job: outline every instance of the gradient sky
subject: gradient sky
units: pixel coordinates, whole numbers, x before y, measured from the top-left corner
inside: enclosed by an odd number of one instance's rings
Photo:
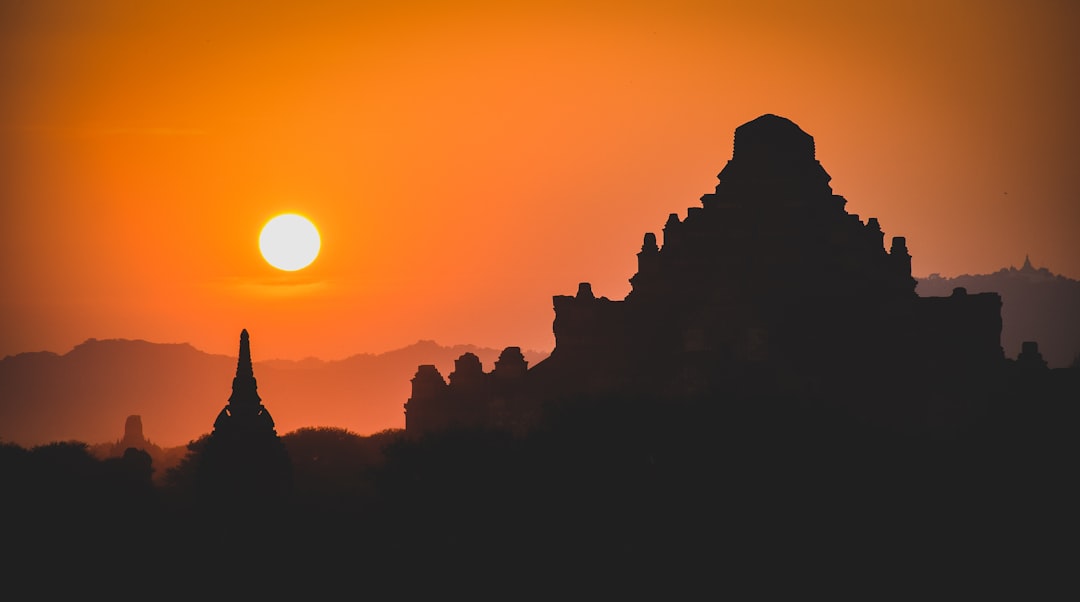
[[[1080,118],[1080,4],[1068,1],[748,2],[300,2],[88,0],[1,0],[0,5],[0,283],[0,356],[43,349],[62,353],[89,337],[190,343],[206,352],[235,354],[240,329],[251,331],[254,359],[316,357],[330,359],[403,347],[418,340],[551,350],[552,295],[574,293],[582,280],[612,300],[626,296],[644,232],[660,232],[669,212],[686,216],[730,157],[734,128],[766,112],[790,118],[816,139],[818,156],[851,213],[878,218],[887,237],[906,236],[916,276],[990,272],[1031,259],[1037,266],[1080,279]],[[322,254],[310,268],[296,273],[277,272],[258,256],[258,231],[271,216],[289,210],[309,216],[323,232]]]

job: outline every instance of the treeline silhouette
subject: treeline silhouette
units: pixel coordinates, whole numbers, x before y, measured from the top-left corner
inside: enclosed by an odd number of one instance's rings
[[[682,597],[681,592],[750,590],[763,597],[782,591],[861,593],[869,597],[924,594],[931,583],[942,581],[973,593],[976,588],[1024,585],[1028,594],[1066,568],[1070,521],[1074,511],[1076,375],[1068,387],[1032,388],[1018,381],[970,400],[970,418],[946,430],[902,430],[868,422],[825,399],[757,395],[685,401],[627,397],[566,400],[539,427],[523,437],[497,431],[453,430],[417,438],[397,429],[366,436],[328,427],[302,429],[280,436],[291,462],[291,489],[276,495],[208,499],[198,493],[207,437],[191,442],[188,457],[158,480],[148,454],[131,448],[122,457],[99,461],[82,442],[62,442],[26,449],[10,444],[0,445],[0,473],[5,527],[5,573],[17,580],[36,569],[86,575],[85,581],[35,580],[36,593],[152,582],[173,592],[203,591],[222,580],[238,593],[384,588],[402,595],[457,592],[594,592]]]

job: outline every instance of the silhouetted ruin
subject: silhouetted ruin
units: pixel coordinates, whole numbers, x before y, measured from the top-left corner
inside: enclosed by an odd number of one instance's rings
[[[539,410],[535,397],[528,396],[522,386],[529,366],[520,349],[516,346],[503,349],[491,373],[484,373],[479,357],[470,352],[463,353],[455,362],[455,369],[449,376],[449,384],[433,364],[420,365],[412,381],[412,394],[405,406],[406,430],[413,435],[453,428],[491,428],[521,433],[526,431],[538,420]]]
[[[125,419],[123,436],[118,440],[108,443],[95,444],[88,447],[89,451],[100,460],[117,459],[133,455],[132,451],[143,452],[152,460],[152,472],[154,480],[158,481],[164,478],[168,470],[178,465],[187,454],[187,446],[162,447],[153,442],[144,434],[142,415],[130,415]]]
[[[1034,341],[1027,341],[1022,344],[1022,349],[1016,360],[1017,365],[1026,370],[1047,370],[1049,366],[1039,350],[1038,342]]]
[[[671,213],[660,237],[645,233],[630,293],[622,301],[596,295],[589,282],[581,282],[575,295],[553,296],[555,350],[515,381],[510,393],[499,395],[501,416],[519,412],[518,425],[534,420],[537,409],[573,399],[643,397],[672,401],[709,399],[721,404],[725,397],[795,396],[842,406],[872,418],[921,424],[933,409],[919,406],[987,382],[983,378],[1003,366],[1001,296],[991,292],[969,294],[962,287],[943,297],[918,297],[905,237],[893,236],[887,249],[878,219],[863,220],[845,210],[846,199],[832,192],[829,175],[815,158],[815,140],[787,118],[767,114],[735,128],[733,156],[718,176],[719,184],[682,218]],[[408,431],[494,424],[491,394],[475,388],[481,372],[463,356],[455,372],[461,381],[446,384],[432,366],[421,366],[413,381],[413,397],[406,406]],[[920,402],[912,401],[917,387]]]
[[[94,450],[99,457],[122,457],[126,451],[131,448],[148,452],[152,457],[162,454],[162,449],[145,437],[143,429],[142,419],[140,415],[130,415],[125,419],[124,432],[122,438],[107,446],[102,446],[102,450]]]

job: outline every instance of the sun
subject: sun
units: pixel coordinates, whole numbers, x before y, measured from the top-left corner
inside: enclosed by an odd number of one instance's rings
[[[297,271],[310,265],[319,254],[321,243],[319,232],[311,221],[299,214],[281,214],[269,220],[262,229],[259,239],[259,246],[261,254],[270,265],[283,271]]]

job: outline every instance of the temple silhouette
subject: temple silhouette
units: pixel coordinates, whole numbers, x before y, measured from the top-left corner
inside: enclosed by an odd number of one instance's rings
[[[257,382],[254,376],[250,350],[250,336],[245,328],[241,333],[237,367],[236,373],[232,383],[232,391],[227,403],[215,420],[213,434],[223,438],[240,438],[245,436],[272,433],[276,434],[273,419],[263,404],[257,390]]]
[[[719,183],[682,217],[670,214],[660,235],[645,233],[630,294],[619,300],[596,295],[589,282],[581,282],[575,294],[553,296],[555,348],[549,357],[528,369],[482,371],[476,360],[462,357],[447,383],[432,365],[419,366],[406,407],[406,431],[418,434],[462,426],[526,429],[551,407],[576,399],[635,398],[723,403],[725,398],[795,397],[825,403],[873,420],[921,425],[961,395],[969,395],[1006,362],[1001,344],[1001,297],[995,293],[968,294],[962,287],[943,297],[918,297],[906,238],[894,235],[887,248],[879,220],[846,212],[846,198],[833,193],[830,176],[815,157],[815,140],[789,119],[767,113],[735,129],[732,157],[718,175]]]
[[[122,438],[104,447],[97,453],[103,457],[121,457],[126,450],[132,448],[148,452],[152,455],[158,455],[162,454],[162,449],[147,438],[144,433],[141,415],[130,415],[125,419],[124,432]]]
[[[273,419],[259,396],[252,366],[249,334],[245,328],[240,335],[237,369],[232,382],[232,391],[227,403],[215,420],[212,431],[197,454],[197,488],[201,496],[208,502],[257,500],[261,503],[285,498],[291,487],[291,462],[284,446],[277,433]]]
[[[412,395],[406,406],[406,430],[411,433],[424,433],[456,428],[496,428],[521,433],[527,431],[541,419],[539,399],[529,394],[524,385],[529,366],[518,346],[504,348],[491,373],[484,373],[479,357],[468,351],[455,360],[455,369],[449,375],[449,384],[434,364],[420,365],[412,381]]]

